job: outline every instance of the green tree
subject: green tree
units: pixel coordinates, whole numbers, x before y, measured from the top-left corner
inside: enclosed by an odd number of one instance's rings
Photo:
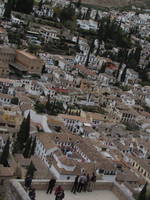
[[[30,132],[30,112],[27,117],[28,118],[24,118],[20,127],[20,129],[17,135],[17,138],[15,142],[14,143],[13,149],[13,153],[21,153],[23,150],[26,144],[27,139],[29,138]]]
[[[38,52],[40,48],[39,46],[33,44],[29,44],[28,47],[29,52],[36,55]]]
[[[0,158],[0,164],[3,164],[4,166],[5,167],[10,166],[8,164],[9,150],[10,142],[9,138],[8,138],[3,150],[2,154]]]
[[[91,9],[92,8],[88,8],[85,18],[87,20],[89,20],[90,19]]]
[[[147,183],[146,183],[143,188],[139,195],[138,200],[146,200],[146,196],[147,188]]]
[[[46,103],[45,108],[47,112],[47,113],[51,113],[52,109],[52,104],[50,102],[50,96],[48,94],[47,98],[48,98]]]
[[[95,16],[95,21],[98,21],[99,19],[98,9]]]
[[[32,144],[30,155],[34,155],[36,146],[36,137],[35,137]]]
[[[40,0],[39,4],[38,7],[39,5],[39,10],[41,10],[43,5],[43,0]]]
[[[67,21],[73,21],[74,19],[75,13],[75,9],[70,6],[66,7],[65,7],[61,10],[60,15],[60,19],[62,23],[63,23]]]
[[[26,143],[23,154],[24,158],[29,158],[30,156],[31,147],[32,141],[32,137],[29,137],[26,142]]]
[[[26,120],[26,135],[25,140],[27,140],[29,136],[30,132],[30,112],[29,112],[27,117]]]
[[[37,113],[45,113],[45,105],[41,103],[38,101],[37,101],[34,106],[35,109]]]
[[[32,161],[31,161],[27,171],[26,176],[31,176],[33,179],[34,176],[34,172],[35,174],[36,169]]]
[[[139,63],[141,54],[142,48],[141,46],[138,46],[135,51],[134,56],[134,57],[137,62],[137,65]]]
[[[100,73],[104,73],[106,68],[106,65],[103,61],[100,71]]]
[[[19,144],[18,140],[15,140],[13,144],[13,148],[12,152],[13,154],[20,153],[21,153],[20,148],[20,142]]]
[[[5,7],[4,18],[9,19],[11,18],[11,13],[13,4],[12,0],[8,0],[8,1],[5,5]]]
[[[88,52],[85,64],[86,67],[88,67],[89,63],[90,54],[92,53],[94,46],[94,40],[95,42],[94,38],[91,43],[90,48]]]
[[[26,14],[30,14],[33,10],[34,0],[18,0],[16,3],[16,11],[21,12]]]
[[[76,3],[77,8],[80,8],[81,6],[82,1],[80,0],[78,0],[77,5]]]
[[[17,97],[15,97],[11,99],[11,103],[15,105],[18,105],[19,101]]]

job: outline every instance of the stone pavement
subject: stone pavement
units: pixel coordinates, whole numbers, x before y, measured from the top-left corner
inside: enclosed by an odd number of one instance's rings
[[[65,191],[65,196],[64,200],[119,200],[111,191],[103,190],[100,191],[96,190],[97,191],[89,192],[84,192],[75,194],[75,195],[73,194],[69,191]],[[50,195],[51,194],[46,194],[46,191],[42,191],[38,190],[40,191],[36,191],[36,200],[55,200],[54,194]]]

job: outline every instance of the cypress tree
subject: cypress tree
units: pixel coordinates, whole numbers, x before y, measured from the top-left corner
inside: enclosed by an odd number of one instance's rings
[[[80,8],[81,4],[81,0],[78,0],[77,4],[77,8]]]
[[[36,137],[35,137],[32,144],[30,155],[34,155],[36,146]]]
[[[100,71],[100,73],[104,73],[106,68],[106,65],[103,61]]]
[[[30,14],[33,10],[34,0],[18,0],[16,4],[16,11],[21,12],[26,14]]]
[[[50,113],[51,109],[50,96],[50,95],[47,96],[48,98],[45,106],[47,113]]]
[[[40,12],[42,9],[43,4],[43,0],[40,0],[39,5],[38,4],[39,7]]]
[[[76,45],[79,45],[80,35],[78,34],[77,38]]]
[[[147,187],[147,183],[146,183],[143,188],[139,195],[138,200],[146,200],[146,195]]]
[[[5,168],[6,167],[8,166],[8,162],[9,150],[10,142],[9,138],[8,138],[3,150],[2,154],[0,158],[0,164],[3,164]]]
[[[5,5],[5,7],[4,18],[9,19],[11,18],[11,13],[13,4],[12,0],[8,0],[8,1]]]
[[[42,68],[41,74],[42,72],[42,74],[46,73],[46,70],[45,63]]]
[[[126,77],[126,75],[127,67],[126,67],[123,72],[121,76],[121,82],[124,82]]]
[[[27,117],[28,118],[24,118],[22,123],[20,127],[20,129],[17,135],[17,138],[14,144],[13,153],[17,153],[22,152],[23,148],[24,149],[26,142],[29,137],[30,133],[30,112]]]
[[[36,170],[36,169],[32,161],[31,161],[26,174],[26,178],[27,176],[31,176],[33,179],[34,174]]]
[[[135,51],[134,56],[134,57],[137,62],[138,65],[140,58],[142,49],[141,46],[138,46]]]
[[[95,18],[95,21],[98,21],[99,19],[99,17],[98,10],[97,10]]]
[[[30,111],[26,119],[26,138],[25,139],[27,140],[29,136],[30,132]]]
[[[92,8],[88,8],[85,18],[87,20],[89,20],[90,19],[91,9]]]
[[[13,149],[12,153],[14,154],[19,153],[21,153],[20,146],[19,142],[18,141],[17,139],[13,144]]]
[[[91,45],[86,59],[85,66],[88,67],[89,63],[89,61],[90,55],[93,50],[94,46],[94,42],[95,40],[93,38]]]
[[[32,138],[31,137],[27,139],[25,147],[23,154],[24,158],[29,158],[30,157],[30,153],[31,149]]]

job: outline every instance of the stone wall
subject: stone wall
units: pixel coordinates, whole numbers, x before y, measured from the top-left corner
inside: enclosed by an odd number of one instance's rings
[[[120,200],[134,200],[134,199],[131,192],[123,185],[121,185],[116,182],[113,184],[112,191],[119,199]]]
[[[28,195],[20,183],[15,180],[10,180],[7,185],[6,188],[7,192],[6,193],[6,199],[9,200],[30,200],[30,197],[29,199]]]
[[[132,196],[132,195],[127,189],[124,185],[120,185],[116,182],[109,182],[101,181],[97,181],[95,187],[96,190],[108,190],[113,192],[119,199],[120,200],[135,200]],[[10,180],[8,185],[7,188],[7,200],[30,200],[28,196],[23,187],[24,185],[24,180]],[[44,190],[46,191],[48,184],[49,180],[33,180],[32,185],[36,190]],[[63,190],[70,190],[72,186],[73,182],[71,180],[63,181],[59,181],[58,179],[57,184],[58,185],[63,185],[61,186],[65,189]]]
[[[95,187],[96,190],[108,190],[112,191],[113,187],[113,182],[97,181]],[[32,183],[33,188],[35,188],[37,190],[45,190],[47,189],[49,180],[33,180]],[[73,181],[69,180],[65,180],[65,182],[63,181],[58,180],[56,184],[57,185],[55,186],[60,185],[65,189],[63,190],[71,190],[72,184],[73,186]],[[23,187],[24,185],[24,181],[20,180],[19,181],[22,185]]]

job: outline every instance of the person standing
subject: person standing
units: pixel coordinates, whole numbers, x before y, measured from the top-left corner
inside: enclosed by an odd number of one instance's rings
[[[50,193],[51,194],[53,190],[53,188],[54,188],[56,183],[56,179],[54,178],[52,178],[49,182],[47,190],[46,194],[47,192],[47,194]]]
[[[90,182],[90,190],[88,191],[92,192],[94,188],[96,180],[96,176],[94,172],[93,172]]]
[[[31,176],[27,176],[25,179],[25,186],[28,191],[31,187],[32,181],[32,177]]]
[[[78,190],[76,191],[81,192],[82,191],[86,182],[86,174],[84,174],[80,176],[79,179]]]
[[[29,192],[29,196],[31,200],[35,200],[36,195],[35,190],[34,188],[30,188]]]
[[[88,188],[90,180],[90,177],[88,173],[86,176],[86,181],[84,185],[84,191],[86,192]]]
[[[59,185],[56,189],[55,192],[55,200],[60,200],[64,199],[65,196],[63,188]]]
[[[78,174],[75,178],[75,180],[72,188],[71,191],[72,192],[75,194],[78,188],[78,184],[79,176]]]

